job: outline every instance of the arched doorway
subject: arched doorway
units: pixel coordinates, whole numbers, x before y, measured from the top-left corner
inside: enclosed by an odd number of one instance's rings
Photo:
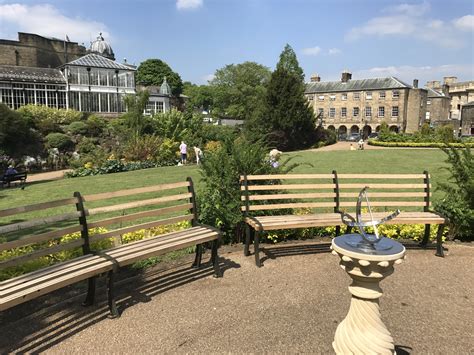
[[[362,133],[363,139],[366,140],[372,132],[372,130],[371,126],[367,125],[366,124],[363,128]]]
[[[398,126],[393,125],[389,127],[389,130],[392,132],[398,133],[399,129],[398,130]]]
[[[379,125],[377,126],[376,127],[376,132],[379,133],[380,131],[381,126]]]
[[[359,127],[357,125],[353,125],[351,128],[350,132],[351,136],[353,134],[358,134],[359,132]]]
[[[338,128],[338,140],[346,140],[347,136],[347,127],[343,125]]]
[[[335,130],[335,126],[331,125],[330,126],[329,125],[327,129],[333,132],[335,132],[336,128]]]

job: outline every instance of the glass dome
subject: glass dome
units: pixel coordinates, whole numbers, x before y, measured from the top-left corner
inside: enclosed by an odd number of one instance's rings
[[[102,35],[102,33],[100,33],[96,40],[92,42],[90,48],[90,52],[99,54],[109,59],[114,60],[115,60],[114,52],[113,52],[112,48],[109,43],[105,41]]]

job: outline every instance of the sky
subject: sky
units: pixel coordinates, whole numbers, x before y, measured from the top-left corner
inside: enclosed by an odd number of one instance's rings
[[[444,76],[457,76],[459,81],[474,80],[474,0],[415,1],[377,0],[118,0],[74,0],[14,1],[0,0],[0,39],[17,39],[17,32],[29,32],[63,39],[67,35],[70,40],[89,46],[101,31],[104,37],[111,45],[119,62],[124,60],[137,65],[142,61],[151,58],[158,58],[168,63],[184,80],[199,84],[206,84],[217,70],[227,65],[253,61],[274,69],[285,44],[290,44],[296,53],[308,81],[313,73],[318,73],[322,81],[339,80],[343,70],[350,70],[353,79],[394,76],[408,83],[418,78],[423,85],[429,80],[442,80]]]

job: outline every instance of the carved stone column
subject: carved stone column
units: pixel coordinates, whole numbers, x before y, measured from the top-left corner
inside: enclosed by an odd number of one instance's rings
[[[405,249],[400,243],[384,238],[383,243],[379,244],[382,250],[375,251],[357,250],[348,240],[354,239],[356,235],[346,235],[334,239],[331,247],[333,255],[337,255],[341,258],[340,267],[347,272],[352,279],[352,284],[348,287],[352,295],[350,308],[346,317],[337,328],[332,346],[337,354],[394,354],[395,350],[392,336],[382,321],[379,309],[379,300],[383,292],[379,285],[381,280],[393,273],[395,264],[400,264],[405,257]]]

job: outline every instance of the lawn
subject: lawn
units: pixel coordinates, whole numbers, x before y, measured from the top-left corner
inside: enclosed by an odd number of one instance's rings
[[[333,170],[344,173],[422,173],[425,169],[431,173],[434,189],[433,195],[434,199],[440,198],[442,192],[436,190],[438,183],[446,180],[449,174],[446,168],[444,153],[436,149],[388,149],[386,150],[345,151],[305,151],[286,154],[282,157],[289,156],[293,157],[292,162],[301,164],[292,172],[323,173],[329,173]],[[4,209],[62,198],[71,197],[74,191],[80,191],[83,195],[152,185],[170,182],[183,181],[187,176],[191,176],[195,182],[199,192],[200,176],[199,169],[194,165],[157,168],[121,173],[60,180],[27,184],[25,191],[18,188],[3,189],[0,193],[0,209]]]

